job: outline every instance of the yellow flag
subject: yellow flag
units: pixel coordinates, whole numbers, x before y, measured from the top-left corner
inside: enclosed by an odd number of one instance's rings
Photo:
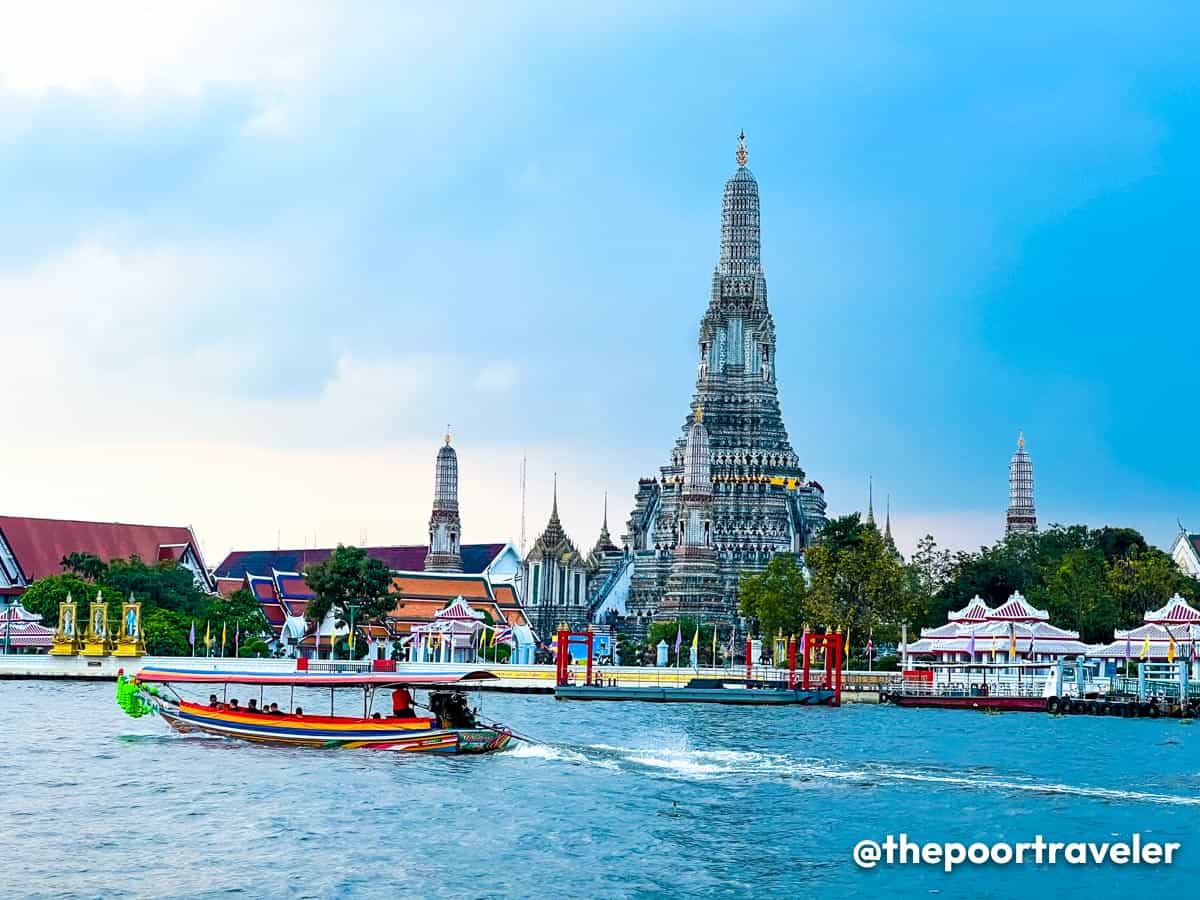
[[[225,653],[226,639],[226,626],[224,621],[222,625],[221,642],[221,651],[222,657]]]
[[[490,634],[488,636],[489,642],[489,646],[495,647],[496,643],[496,639],[497,629],[492,627]]]
[[[992,635],[991,642],[991,660],[994,664],[996,661],[997,652],[996,645],[996,639],[995,635]]]
[[[1169,641],[1167,653],[1167,658],[1168,662],[1174,662],[1176,655],[1176,646],[1172,635],[1169,635]]]
[[[845,636],[843,655],[848,666],[850,654],[850,630],[848,626]]]
[[[699,630],[699,625],[697,625],[695,629],[691,648],[698,653]]]
[[[1147,636],[1144,641],[1139,656],[1139,660],[1144,660],[1149,656],[1150,643],[1149,636]]]
[[[211,633],[211,623],[206,621],[206,629],[204,641],[207,648],[211,650],[213,639]]]

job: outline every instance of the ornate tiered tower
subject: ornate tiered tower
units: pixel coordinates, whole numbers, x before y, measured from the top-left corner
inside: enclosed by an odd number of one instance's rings
[[[547,525],[532,547],[524,562],[527,591],[527,605],[537,633],[542,640],[551,641],[558,626],[564,622],[573,628],[586,627],[590,619],[589,615],[587,589],[588,570],[586,562],[564,530],[557,510],[557,484],[555,479],[552,509]]]
[[[683,480],[679,494],[677,540],[666,585],[666,591],[659,608],[659,615],[664,618],[675,618],[685,615],[704,620],[724,619],[723,592],[713,540],[713,492],[708,435],[703,422],[703,409],[697,408],[685,443]]]
[[[461,526],[457,496],[458,474],[457,455],[451,444],[451,437],[447,431],[444,445],[439,449],[436,461],[434,502],[429,527],[430,541],[425,563],[425,570],[435,572],[462,572],[461,545]]]
[[[1007,513],[1006,534],[1034,532],[1037,528],[1034,499],[1033,470],[1030,456],[1026,449],[1023,433],[1019,433],[1018,446],[1011,459],[1009,476],[1010,502]]]
[[[725,185],[722,209],[720,256],[712,276],[709,306],[700,324],[697,380],[691,409],[703,411],[703,431],[707,437],[711,504],[710,550],[716,557],[720,595],[700,613],[707,620],[730,620],[736,617],[738,580],[743,571],[761,571],[776,552],[801,552],[825,521],[825,502],[821,485],[807,481],[783,424],[775,379],[776,341],[760,259],[759,200],[757,183],[748,168],[744,135],[739,135],[736,171]],[[676,554],[691,514],[685,463],[696,417],[689,414],[667,465],[661,467],[660,477],[640,480],[625,540],[635,557],[628,607],[634,629],[641,630],[653,619],[670,617],[663,605]]]

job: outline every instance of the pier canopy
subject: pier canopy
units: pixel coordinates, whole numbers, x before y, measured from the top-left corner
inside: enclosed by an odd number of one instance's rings
[[[993,609],[977,594],[963,608],[948,612],[946,625],[921,630],[920,639],[909,644],[906,649],[907,656],[932,655],[942,662],[976,662],[1051,661],[1058,658],[1085,654],[1090,648],[1080,640],[1077,632],[1060,628],[1050,623],[1048,612],[1035,607],[1017,591],[1003,603]]]
[[[7,606],[0,605],[0,653],[9,650],[20,652],[45,652],[52,646],[55,630],[41,624],[43,616],[28,611],[18,602],[13,602]]]
[[[1093,650],[1088,656],[1103,659],[1169,661],[1180,659],[1195,661],[1200,654],[1200,612],[1176,593],[1162,607],[1145,612],[1143,624],[1128,630],[1115,630],[1113,642]]]

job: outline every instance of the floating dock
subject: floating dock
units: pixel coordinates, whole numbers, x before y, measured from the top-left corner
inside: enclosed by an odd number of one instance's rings
[[[559,700],[602,701],[631,701],[673,703],[713,703],[717,704],[778,706],[783,705],[830,705],[836,700],[836,692],[831,689],[815,689],[764,687],[724,683],[719,679],[695,679],[683,687],[580,685],[561,685],[555,688],[555,698]]]
[[[555,699],[560,700],[585,701],[624,701],[666,703],[706,703],[755,706],[816,705],[841,706],[843,637],[840,633],[809,633],[806,629],[799,644],[793,635],[787,642],[788,667],[786,680],[771,680],[755,673],[752,663],[752,642],[747,638],[745,678],[719,677],[694,677],[682,686],[620,684],[610,676],[602,676],[594,669],[594,634],[590,631],[571,631],[563,624],[557,632]],[[585,663],[583,683],[577,683],[573,678],[571,644],[582,645]],[[823,669],[814,669],[810,664],[819,650]],[[802,671],[797,670],[797,654],[803,657]]]

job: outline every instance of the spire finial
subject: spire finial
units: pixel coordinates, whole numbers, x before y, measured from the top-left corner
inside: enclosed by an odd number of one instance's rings
[[[738,147],[735,156],[739,167],[745,167],[748,157],[748,152],[745,145],[745,138],[744,129],[739,133],[738,142]]]
[[[555,472],[553,476],[553,490],[552,513],[552,517],[557,517],[558,513],[557,508],[557,473]]]
[[[607,531],[607,490],[604,495],[603,519],[602,526],[603,530]]]
[[[874,525],[875,521],[873,511],[873,476],[869,476],[869,496],[868,509],[866,519],[866,524]]]
[[[1019,430],[1018,447],[1020,449],[1024,449],[1025,445],[1025,440],[1023,434],[1023,430]]]
[[[451,439],[450,424],[448,423],[446,427],[446,431],[444,439],[445,441],[445,445],[448,446],[451,444]]]

